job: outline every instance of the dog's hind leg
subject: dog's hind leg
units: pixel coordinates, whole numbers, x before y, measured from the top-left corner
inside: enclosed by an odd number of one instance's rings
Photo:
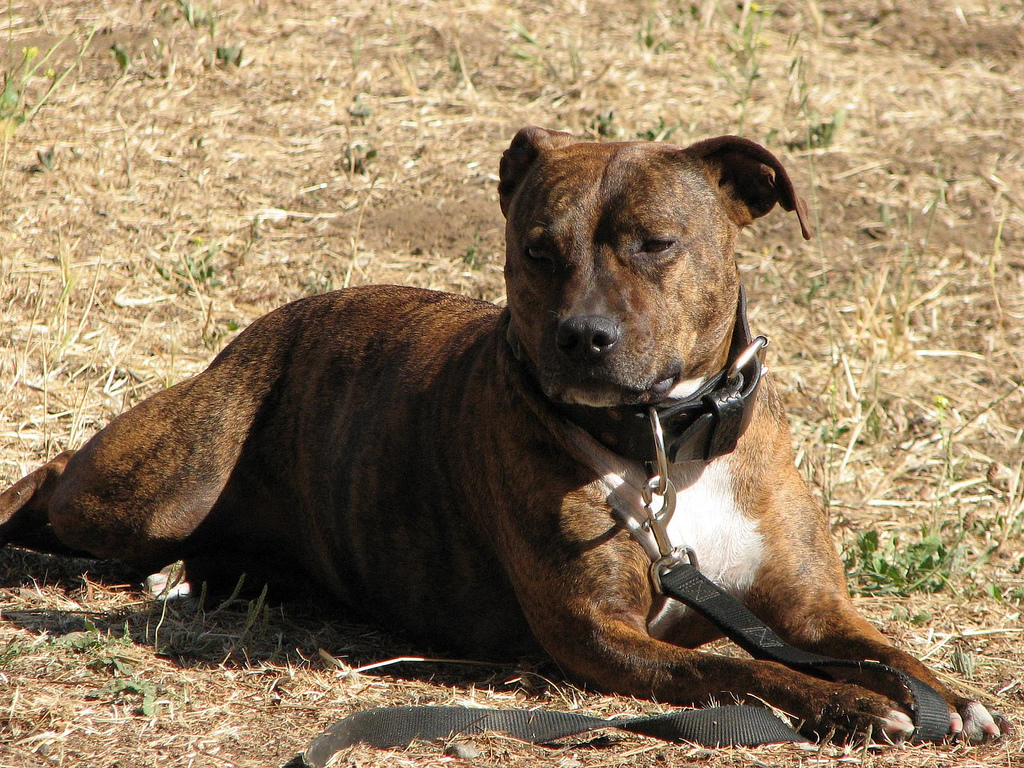
[[[49,499],[46,519],[61,542],[101,558],[116,558],[147,567],[158,567],[209,546],[206,522],[234,470],[251,422],[251,407],[231,409],[225,401],[229,397],[220,372],[210,369],[195,378],[156,394],[114,420],[71,457]]]
[[[65,468],[74,453],[70,450],[62,453],[29,474],[0,494],[0,547],[9,544],[22,545],[35,550],[61,554],[72,551],[54,535],[48,525],[48,510],[50,499],[60,482]]]
[[[236,466],[270,376],[239,376],[236,361],[237,346],[199,376],[156,394],[114,420],[74,453],[66,453],[24,478],[0,496],[0,543],[13,543],[38,548],[32,537],[47,528],[47,536],[73,551],[97,557],[123,560],[144,568],[160,568],[169,562],[218,545],[209,520]]]
[[[289,488],[293,450],[287,442],[289,426],[278,424],[280,399],[305,390],[301,376],[291,380],[285,375],[296,355],[312,356],[320,333],[327,334],[338,314],[333,298],[327,297],[299,302],[256,321],[220,353],[203,373],[153,395],[119,416],[75,452],[62,455],[0,495],[0,542],[34,546],[29,533],[44,531],[69,550],[97,557],[123,560],[142,568],[158,569],[175,560],[227,549],[249,552],[291,535],[296,527]]]

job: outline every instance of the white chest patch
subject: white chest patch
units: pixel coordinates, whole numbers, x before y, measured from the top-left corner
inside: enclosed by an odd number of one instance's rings
[[[676,465],[669,471],[677,492],[675,511],[667,529],[673,547],[690,547],[695,551],[701,573],[741,600],[754,581],[764,558],[764,543],[755,521],[742,512],[734,494],[730,456],[725,456],[708,464]],[[651,534],[642,527],[646,517],[640,497],[640,490],[646,480],[638,465],[625,461],[589,439],[580,438],[578,444],[586,461],[601,474],[600,483],[617,518],[643,546],[653,561],[659,555]],[[649,630],[654,637],[662,636],[674,622],[685,615],[687,608],[676,600],[664,599],[649,619]]]
[[[753,582],[761,565],[763,554],[763,540],[753,519],[744,514],[734,496],[731,471],[726,459],[720,459],[708,464],[690,468],[678,465],[672,468],[671,477],[677,491],[675,512],[667,528],[672,545],[676,547],[690,547],[695,551],[701,572],[720,586],[737,596],[742,596]],[[658,556],[653,537],[643,531],[642,523],[646,519],[639,493],[644,479],[632,467],[622,472],[613,471],[606,463],[601,482],[607,493],[607,498],[620,520],[643,545],[652,559]]]
[[[675,511],[667,529],[673,547],[691,547],[696,553],[700,570],[708,578],[740,599],[754,582],[764,558],[764,543],[755,520],[745,514],[735,498],[731,465],[735,457],[728,455],[706,464],[676,465],[671,468],[670,475],[677,492]],[[659,556],[652,534],[644,529],[645,513],[641,499],[641,489],[646,479],[639,465],[627,461],[609,451],[577,428],[569,427],[581,459],[600,475],[600,484],[617,519],[644,548],[653,561]],[[652,634],[686,611],[685,606],[673,600],[665,600],[663,606],[649,621]]]
[[[678,467],[670,473],[677,488],[676,510],[667,528],[674,547],[690,546],[696,553],[699,567],[702,574],[741,600],[755,579],[763,558],[763,540],[754,521],[743,514],[734,497],[731,472],[727,463],[719,459],[700,470],[685,472]],[[689,609],[675,599],[663,599],[648,620],[649,631],[653,637],[664,637],[675,622],[683,618]]]
[[[683,467],[674,467],[670,473],[678,492],[675,512],[668,526],[668,533],[674,546],[689,546],[696,552],[701,573],[736,596],[742,596],[754,581],[761,564],[763,553],[763,541],[755,522],[744,514],[737,504],[733,491],[731,470],[726,462],[719,459],[699,469],[686,471]]]

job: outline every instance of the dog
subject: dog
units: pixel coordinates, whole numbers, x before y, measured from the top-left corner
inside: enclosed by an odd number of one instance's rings
[[[508,658],[542,649],[571,677],[605,691],[688,705],[726,699],[766,703],[794,715],[811,734],[872,732],[900,740],[914,730],[905,702],[847,681],[824,681],[766,661],[710,655],[694,650],[721,635],[709,622],[657,590],[650,567],[661,551],[644,519],[652,497],[648,462],[662,459],[675,492],[676,513],[660,530],[669,547],[692,552],[701,570],[797,647],[842,658],[879,660],[929,683],[949,702],[951,735],[974,742],[996,737],[1010,727],[1003,718],[947,689],[923,664],[894,646],[854,610],[825,515],[795,469],[783,404],[750,339],[735,254],[736,233],[777,206],[795,213],[807,239],[806,210],[781,162],[763,146],[729,135],[681,147],[649,142],[587,143],[561,132],[531,127],[520,130],[501,158],[498,192],[506,224],[506,308],[450,294],[396,286],[363,286],[298,300],[255,321],[194,378],[161,391],[115,419],[77,451],[66,451],[0,495],[0,542],[117,558],[154,570],[176,559],[239,554],[295,563],[342,602],[417,641],[479,658]],[[691,413],[660,455],[650,411],[669,421],[727,380],[745,379],[741,408],[729,418]]]

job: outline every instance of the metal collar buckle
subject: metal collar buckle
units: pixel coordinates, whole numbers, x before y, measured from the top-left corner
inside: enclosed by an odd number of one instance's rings
[[[653,535],[660,556],[651,563],[649,573],[654,590],[659,594],[663,593],[661,578],[663,573],[679,563],[687,561],[697,569],[698,565],[696,554],[690,546],[673,547],[667,528],[676,509],[676,490],[668,474],[668,461],[664,443],[664,434],[657,410],[652,406],[648,411],[655,444],[656,457],[655,466],[649,470],[649,477],[641,492],[646,518],[643,523],[644,529]],[[652,506],[656,496],[661,502],[657,510]]]

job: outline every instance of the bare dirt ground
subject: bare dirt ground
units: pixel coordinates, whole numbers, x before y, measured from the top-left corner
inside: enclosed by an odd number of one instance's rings
[[[7,0],[0,23],[0,482],[4,487],[66,447],[76,447],[126,407],[198,370],[249,321],[286,301],[346,285],[398,281],[502,301],[502,225],[495,188],[498,156],[518,127],[531,122],[601,139],[665,138],[679,144],[721,133],[743,133],[780,154],[813,210],[814,240],[804,244],[791,217],[771,215],[742,236],[740,257],[756,330],[772,337],[768,360],[788,399],[799,465],[826,502],[862,608],[881,629],[1017,723],[1015,735],[989,746],[706,750],[618,736],[545,750],[496,736],[477,740],[477,765],[606,766],[622,764],[1020,766],[1024,724],[1024,477],[1024,6],[1000,1],[810,0],[737,4],[701,2],[321,0],[100,0]],[[6,549],[0,552],[0,766],[272,766],[289,762],[323,727],[349,712],[374,704],[427,702],[568,708],[602,714],[664,711],[663,705],[579,691],[540,658],[507,667],[407,662],[352,674],[352,667],[425,652],[305,599],[212,598],[161,605],[143,599],[134,575],[117,566]],[[339,766],[440,765],[468,762],[433,743],[383,753],[360,747],[339,756]]]

